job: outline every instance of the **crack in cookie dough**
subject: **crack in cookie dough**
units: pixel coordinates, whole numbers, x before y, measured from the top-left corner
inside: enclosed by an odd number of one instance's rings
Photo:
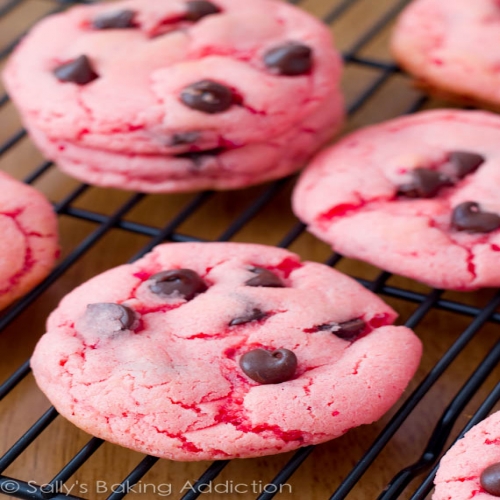
[[[347,429],[376,420],[398,399],[419,364],[421,344],[408,328],[391,326],[396,316],[393,310],[351,279],[323,265],[300,261],[297,256],[283,249],[246,244],[221,243],[163,244],[139,261],[102,273],[66,296],[48,320],[48,330],[39,343],[31,362],[36,381],[62,415],[92,434],[140,451],[177,460],[197,460],[256,456],[282,452],[337,437]],[[295,354],[298,363],[291,378],[279,383],[261,384],[248,377],[238,363],[243,355],[258,348],[273,352],[284,348]],[[206,284],[194,296],[180,283],[160,289],[151,286],[152,276],[185,277],[188,268]],[[311,325],[344,324],[359,317],[369,325],[359,336],[348,341]],[[254,309],[266,312],[265,320],[259,317],[231,326],[231,321]],[[120,314],[121,307],[134,312],[134,320]],[[91,315],[99,311],[99,325]]]
[[[22,253],[24,256],[21,268],[18,272],[8,277],[9,284],[0,290],[0,295],[3,295],[7,293],[19,283],[23,276],[29,273],[35,263],[33,259],[32,252],[29,242],[29,235],[19,223],[16,217],[22,213],[22,209],[15,213],[0,213],[0,215],[11,219],[17,230],[22,236],[24,240],[23,250]]]

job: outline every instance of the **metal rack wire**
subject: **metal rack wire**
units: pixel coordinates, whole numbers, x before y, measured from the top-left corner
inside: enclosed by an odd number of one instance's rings
[[[441,290],[434,290],[426,294],[387,284],[391,274],[382,271],[374,280],[358,279],[364,286],[377,293],[416,304],[416,308],[405,324],[411,328],[416,327],[431,310],[438,309],[473,319],[402,405],[336,490],[331,493],[331,500],[345,499],[422,399],[465,348],[482,326],[489,322],[500,324],[500,314],[496,310],[500,304],[500,293],[496,294],[483,309],[462,302],[445,299]],[[146,195],[133,193],[114,213],[108,215],[75,206],[75,202],[91,188],[83,183],[55,205],[57,214],[93,224],[95,228],[53,271],[45,281],[7,311],[0,318],[0,332],[10,324],[67,271],[73,266],[113,228],[149,238],[149,242],[131,260],[137,259],[157,244],[164,241],[200,241],[196,234],[183,234],[177,230],[193,213],[203,210],[206,203],[217,194],[208,192],[194,196],[163,228],[127,220],[127,216]],[[428,443],[418,460],[402,469],[379,495],[380,500],[397,499],[413,483],[412,500],[423,500],[431,490],[437,462],[460,414],[498,364],[500,357],[500,341],[478,365],[469,378],[457,392],[438,421]],[[69,480],[102,445],[103,440],[91,438],[81,449],[52,479],[45,488],[35,488],[24,479],[4,476],[4,472],[40,435],[59,415],[50,407],[18,440],[15,444],[0,457],[0,491],[9,495],[9,484],[13,490],[11,496],[28,499],[76,499],[80,498],[62,492],[60,486]],[[387,11],[343,53],[347,64],[376,71],[377,75],[368,86],[359,93],[348,108],[351,115],[365,106],[370,99],[399,69],[392,63],[360,55],[366,45],[377,36],[409,1],[401,0],[393,3]],[[222,241],[229,240],[237,233],[284,189],[287,179],[270,184],[216,240]],[[157,458],[145,456],[122,482],[123,488],[111,494],[108,499],[117,500],[127,495],[127,488],[139,482],[157,462]],[[314,446],[299,449],[269,483],[278,486],[285,483],[309,457]],[[216,461],[196,480],[192,490],[181,497],[184,500],[199,498],[206,483],[215,480],[229,461]],[[29,359],[0,385],[0,401],[17,389],[30,370]],[[488,415],[500,398],[500,382],[481,404],[464,431]],[[325,23],[331,24],[347,14],[360,0],[339,0],[324,16]],[[18,130],[0,146],[0,169],[2,165],[2,156],[14,148],[25,136],[25,131]],[[288,247],[300,237],[305,227],[298,222],[282,239],[278,246]],[[53,167],[52,162],[43,162],[23,180],[31,184],[49,172]],[[8,0],[0,8],[0,19],[24,3],[31,0]],[[6,58],[18,41],[17,36],[4,47],[0,47],[0,61]],[[408,109],[409,114],[425,105],[426,97],[418,96]],[[72,0],[51,1],[54,8],[51,12],[57,11],[77,2]],[[335,253],[326,263],[336,266],[343,257]],[[261,500],[272,499],[276,494],[263,492],[257,498]],[[0,95],[0,111],[9,101],[8,95]],[[427,473],[416,487],[412,481],[423,473]],[[295,0],[290,3],[300,4],[302,0]]]

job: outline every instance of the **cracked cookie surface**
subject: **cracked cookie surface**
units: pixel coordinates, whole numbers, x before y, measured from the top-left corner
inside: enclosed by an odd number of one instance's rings
[[[500,496],[500,476],[497,472],[493,478],[485,476],[486,469],[491,466],[500,462],[500,411],[487,418],[468,431],[463,438],[456,442],[442,458],[434,482],[436,488],[431,500],[469,500],[473,498],[477,500],[493,500]],[[492,493],[496,488],[497,494]]]
[[[0,244],[0,309],[4,308],[35,286],[50,272],[59,253],[58,244],[57,222],[56,217],[49,202],[35,189],[16,180],[4,173],[0,173],[0,232],[2,236]]]
[[[500,110],[500,75],[499,70],[500,52],[497,48],[497,41],[500,34],[500,3],[496,0],[457,0],[453,2],[446,2],[439,0],[415,0],[402,13],[396,25],[392,40],[392,52],[399,63],[411,74],[417,78],[417,84],[431,90],[438,91],[467,103],[484,104]]]
[[[123,2],[73,8],[67,12],[50,17],[38,24],[22,42],[8,63],[4,76],[9,93],[19,107],[26,126],[43,152],[71,175],[95,184],[147,191],[178,191],[213,187],[224,189],[244,186],[283,176],[293,171],[338,129],[343,117],[343,106],[338,85],[341,64],[339,55],[333,48],[328,28],[309,15],[290,5],[272,0],[220,0],[200,3],[187,0],[128,0]]]
[[[349,136],[316,157],[300,178],[293,196],[294,211],[313,234],[332,245],[335,250],[346,256],[366,261],[386,270],[412,278],[438,288],[469,290],[500,285],[500,270],[497,264],[500,253],[500,205],[498,194],[500,183],[500,120],[497,115],[485,112],[448,110],[438,110],[418,113],[366,128]]]
[[[334,438],[356,426],[373,422],[383,415],[400,396],[417,368],[421,353],[420,340],[406,327],[392,326],[397,314],[381,300],[348,277],[324,265],[300,261],[298,256],[285,250],[258,245],[227,243],[182,243],[161,245],[137,262],[116,268],[97,276],[67,295],[48,320],[47,331],[37,346],[31,364],[38,385],[60,413],[85,431],[110,441],[151,455],[186,461],[258,456],[283,452]]]

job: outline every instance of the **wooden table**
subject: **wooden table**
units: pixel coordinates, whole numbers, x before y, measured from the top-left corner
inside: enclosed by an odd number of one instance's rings
[[[29,357],[44,328],[45,319],[61,298],[76,286],[92,276],[129,259],[148,243],[149,237],[115,227],[103,232],[98,224],[64,214],[60,216],[62,263],[74,253],[86,238],[93,236],[95,242],[60,278],[35,300],[0,333],[0,382],[6,379]],[[423,398],[347,497],[356,500],[374,500],[396,472],[419,457],[437,421],[458,390],[499,339],[499,329],[493,322],[482,327]],[[319,446],[290,479],[278,499],[326,499],[331,495],[395,413],[396,408],[375,424],[352,430],[341,438]],[[352,115],[344,131],[393,117],[407,111],[421,95],[411,87],[409,78],[390,67],[383,69],[351,61],[346,67],[343,86]],[[88,441],[89,437],[59,416],[3,474],[41,484],[48,482]],[[210,240],[228,236],[225,232],[270,186],[260,186],[242,191],[215,194],[197,202],[200,206],[174,229],[178,239],[188,235]],[[337,14],[332,26],[338,47],[348,53],[366,32],[398,3],[394,0],[304,0],[300,6],[320,17]],[[142,460],[143,455],[105,443],[66,484],[72,494],[89,498],[104,498],[113,484],[118,483]],[[215,481],[220,493],[205,493],[201,498],[210,500],[220,498],[247,500],[253,498],[294,454],[231,462]],[[403,399],[409,396],[458,337],[473,321],[473,317],[432,308],[414,328],[426,346],[422,364]],[[50,406],[29,375],[0,403],[0,455],[14,444]],[[297,224],[289,204],[293,178],[278,189],[270,202],[264,204],[245,225],[229,236],[232,241],[278,244]],[[209,463],[178,463],[160,460],[136,487],[138,498],[179,498],[204,471]],[[197,199],[197,194],[148,196],[137,202],[123,218],[153,228],[164,228],[180,210]],[[4,47],[38,18],[55,7],[50,0],[21,0],[18,6],[0,19],[0,47]],[[0,157],[0,168],[22,180],[44,161],[28,138],[22,138]],[[111,215],[134,194],[110,189],[88,188],[71,203],[71,207]],[[57,204],[79,187],[77,182],[51,168],[33,183]],[[388,44],[391,22],[357,49],[355,57],[390,63]],[[331,254],[329,247],[303,232],[289,247],[305,258],[324,262]],[[499,379],[498,366],[475,394],[458,419],[449,442],[465,424]],[[0,107],[0,145],[20,130],[19,118],[10,102]],[[344,272],[370,280],[379,277],[380,271],[360,262],[344,259],[336,266]],[[482,307],[493,297],[494,291],[487,290],[471,294],[445,293],[443,298]],[[419,304],[382,295],[400,313],[401,324],[411,318]],[[386,284],[427,294],[429,289],[406,279],[392,276]],[[430,99],[423,104],[425,108],[447,106],[451,104]],[[238,486],[239,492],[248,489],[247,493],[223,493]],[[10,0],[0,0],[0,10],[8,4]],[[362,93],[367,93],[365,101],[358,101]],[[410,498],[409,492],[399,498]]]

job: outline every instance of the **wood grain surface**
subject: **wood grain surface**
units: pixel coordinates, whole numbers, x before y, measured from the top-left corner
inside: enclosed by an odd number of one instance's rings
[[[356,500],[375,500],[395,473],[418,458],[425,446],[437,421],[456,393],[500,338],[498,325],[490,323],[482,327],[418,405],[347,497]],[[149,242],[148,238],[115,227],[100,237],[90,249],[0,334],[0,384],[28,358],[43,331],[45,319],[61,298],[76,286],[96,274],[129,260]],[[398,409],[400,404],[376,424],[352,430],[341,438],[319,446],[291,478],[278,499],[328,499]],[[48,482],[88,441],[89,437],[59,416],[3,474],[41,484]],[[227,229],[270,186],[258,186],[250,189],[211,195],[175,229],[177,233],[212,240],[224,237]],[[106,498],[113,484],[122,481],[143,458],[140,454],[105,443],[66,484],[72,494],[92,499]],[[215,481],[220,491],[202,494],[203,499],[252,500],[294,454],[290,453],[266,458],[232,461]],[[395,71],[382,78],[367,100],[356,108],[344,131],[393,117],[406,111],[419,96],[407,76]],[[7,451],[50,406],[29,375],[0,404],[0,455]],[[415,328],[424,343],[425,351],[421,366],[402,400],[408,397],[471,322],[471,317],[432,309]],[[291,178],[247,224],[230,237],[234,241],[278,244],[297,223],[290,209]],[[180,498],[207,467],[208,463],[182,463],[160,460],[141,481],[130,499]],[[393,0],[357,0],[331,24],[337,45],[344,51],[349,51],[362,35],[397,3]],[[159,228],[165,227],[197,194],[146,196],[122,218]],[[6,46],[36,20],[53,9],[55,3],[48,0],[25,0],[0,20],[0,48]],[[24,138],[0,157],[0,168],[22,179],[44,161],[28,138]],[[110,215],[134,194],[122,191],[89,187],[71,206]],[[348,106],[352,106],[358,97],[382,77],[380,70],[349,62],[345,69],[343,85]],[[60,221],[62,254],[61,262],[100,227],[96,224],[61,214]],[[57,204],[79,185],[52,167],[33,184]],[[330,248],[304,232],[290,247],[306,259],[324,261],[331,255]],[[388,44],[390,24],[360,48],[358,56],[390,62]],[[453,435],[462,428],[499,379],[500,371],[496,368],[458,418]],[[12,103],[0,107],[0,145],[20,129],[20,121]],[[381,271],[359,262],[343,258],[337,268],[353,276],[375,279]],[[339,0],[304,0],[301,7],[322,18],[344,3]],[[443,297],[483,307],[494,294],[490,289],[470,294],[445,293]],[[417,308],[418,304],[384,296],[400,314],[399,323],[405,322]],[[408,279],[390,277],[389,285],[427,293],[427,288]],[[429,100],[424,107],[452,106],[449,102]],[[222,492],[237,486],[240,492]],[[0,0],[0,10],[9,1]],[[399,498],[410,498],[407,491]]]

